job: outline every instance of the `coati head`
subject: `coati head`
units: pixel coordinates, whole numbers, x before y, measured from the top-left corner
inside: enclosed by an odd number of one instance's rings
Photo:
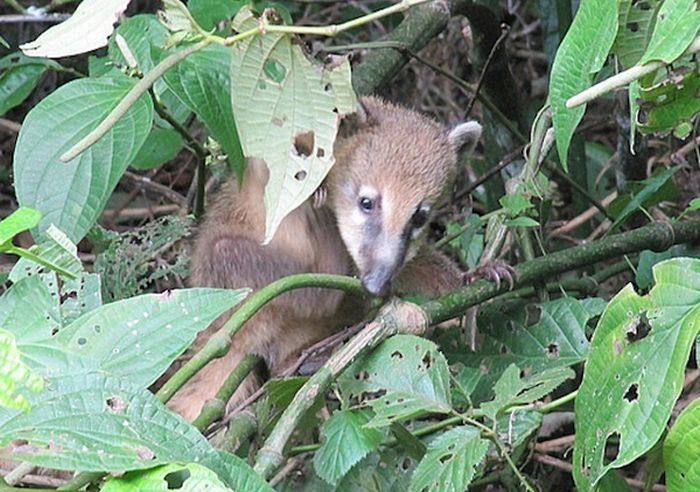
[[[449,130],[431,119],[414,111],[396,106],[373,97],[367,97],[362,99],[357,113],[342,123],[340,136],[335,148],[336,163],[328,178],[330,204],[335,213],[342,238],[357,267],[361,280],[367,291],[375,295],[384,295],[388,293],[392,280],[404,264],[414,256],[421,245],[431,213],[442,195],[449,187],[455,175],[458,151],[465,146],[474,146],[481,134],[481,126],[473,121],[460,124]]]

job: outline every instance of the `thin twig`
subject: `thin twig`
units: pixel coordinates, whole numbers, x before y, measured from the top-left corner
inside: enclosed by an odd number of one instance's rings
[[[500,45],[507,36],[509,32],[509,26],[502,24],[501,27],[501,34],[493,45],[485,62],[480,74],[473,94],[469,102],[465,111],[465,117],[470,114],[482,86],[484,78],[497,51]]]

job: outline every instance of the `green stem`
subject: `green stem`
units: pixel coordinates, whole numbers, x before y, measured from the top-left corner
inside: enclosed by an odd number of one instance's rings
[[[202,431],[208,427],[213,422],[223,417],[225,413],[227,403],[233,395],[236,390],[248,375],[263,359],[259,356],[255,354],[247,354],[241,360],[235,368],[230,374],[213,399],[205,403],[201,412],[193,422],[193,426]]]
[[[240,307],[234,313],[224,326],[211,337],[200,351],[196,354],[167,381],[155,395],[162,401],[166,402],[190,379],[203,367],[212,360],[224,356],[228,350],[231,338],[241,329],[244,324],[266,304],[283,293],[300,288],[324,288],[335,289],[358,295],[366,295],[359,280],[345,276],[325,274],[299,274],[282,278],[259,290]]]
[[[77,277],[72,273],[55,264],[50,262],[26,249],[12,245],[3,251],[6,253],[13,254],[22,257],[47,268],[69,279],[74,279]]]
[[[111,129],[121,117],[123,117],[135,102],[150,89],[153,84],[169,70],[187,57],[209,45],[211,41],[206,39],[174,53],[165,58],[133,86],[123,99],[119,102],[104,120],[92,131],[59,158],[64,162],[68,162],[86,150],[95,143]]]

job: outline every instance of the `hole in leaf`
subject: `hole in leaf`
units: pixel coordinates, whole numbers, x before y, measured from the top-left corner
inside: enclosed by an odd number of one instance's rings
[[[114,397],[106,398],[105,402],[110,410],[115,413],[123,412],[126,408],[126,404],[124,400],[119,396],[112,396]]]
[[[185,481],[190,478],[190,473],[188,469],[184,468],[183,469],[172,472],[165,475],[164,479],[167,483],[167,489],[170,490],[181,489],[183,486]]]
[[[369,373],[366,371],[361,371],[355,375],[355,379],[359,381],[366,381],[369,377]]]
[[[85,345],[87,343],[87,339],[83,337],[79,337],[77,341],[78,345]]]
[[[315,143],[315,135],[313,131],[306,131],[308,132],[299,133],[295,136],[294,143],[294,150],[297,156],[305,158],[312,154]]]
[[[639,24],[635,22],[631,22],[626,24],[626,26],[629,31],[634,32],[638,32],[639,28]]]
[[[391,355],[392,358],[396,358],[401,359],[404,357],[402,353],[400,351],[396,350]]]
[[[331,83],[327,83],[324,88],[324,91],[328,92],[332,91],[333,87]]]
[[[635,383],[629,387],[624,396],[624,399],[631,403],[638,400],[639,396],[638,391],[638,385],[639,384]]]
[[[51,336],[55,336],[58,332],[60,330],[56,327],[55,327],[51,329]]]
[[[277,117],[273,117],[271,121],[272,124],[276,126],[281,127],[284,125],[284,119]]]
[[[100,333],[101,331],[101,326],[99,325],[94,325],[94,327],[93,328],[96,333]]]
[[[325,150],[321,147],[320,146],[317,150],[316,156],[319,158],[321,158],[325,156]]]
[[[646,337],[649,333],[651,329],[646,313],[642,313],[629,324],[625,328],[625,336],[630,343],[636,342]]]
[[[307,174],[305,170],[299,170],[294,176],[294,178],[298,181],[302,181],[306,178]]]
[[[400,465],[403,470],[403,471],[407,471],[411,466],[412,465],[412,461],[411,459],[406,457],[407,458],[404,458]]]
[[[277,60],[270,58],[265,62],[263,66],[263,70],[266,76],[270,79],[276,83],[281,84],[284,80],[287,74],[287,70],[285,66]]]
[[[426,369],[430,369],[432,362],[432,357],[430,353],[431,352],[426,352],[422,359],[422,362]]]
[[[442,456],[437,460],[441,461],[439,462],[444,465],[445,463],[453,458],[453,454],[451,453],[449,453]]]
[[[547,356],[550,358],[558,358],[560,354],[560,348],[558,343],[554,342],[550,342],[547,347]]]
[[[506,354],[508,353],[508,349],[505,345],[501,345],[500,349],[500,353],[502,354]]]
[[[605,444],[604,451],[603,462],[604,460],[604,466],[608,466],[608,465],[616,460],[619,454],[619,449],[621,436],[619,432],[615,431],[607,437]]]

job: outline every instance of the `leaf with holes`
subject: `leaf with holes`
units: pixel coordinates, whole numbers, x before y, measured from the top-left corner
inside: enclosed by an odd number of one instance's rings
[[[700,399],[696,399],[687,407],[683,411],[674,424],[664,442],[663,457],[666,474],[666,482],[669,492],[700,490]]]
[[[91,51],[106,45],[108,38],[114,29],[114,25],[129,4],[130,0],[83,0],[78,6],[72,16],[65,21],[46,30],[36,40],[19,46],[27,56],[55,58],[70,56]]]
[[[327,482],[334,485],[356,464],[370,452],[374,450],[382,441],[385,435],[383,431],[363,426],[370,420],[367,411],[353,411],[347,410],[334,413],[330,419],[324,423],[322,430],[323,440],[321,447],[314,456],[314,467],[317,474]]]
[[[477,468],[485,457],[489,447],[489,441],[481,438],[479,429],[469,426],[460,426],[447,431],[432,441],[426,454],[414,471],[409,490],[411,492],[460,492],[467,489],[475,474]]]
[[[683,53],[693,41],[700,27],[700,13],[697,9],[697,0],[665,0],[658,13],[655,26],[646,50],[640,61],[640,65],[657,60],[667,63],[671,63]]]
[[[665,134],[672,131],[677,138],[686,138],[688,132],[693,128],[691,124],[700,110],[700,100],[697,96],[700,91],[700,76],[695,72],[689,72],[684,74],[674,74],[660,83],[649,87],[641,87],[639,94],[641,101],[639,105],[639,127],[641,131]]]
[[[478,352],[472,352],[464,348],[453,349],[449,343],[441,343],[450,362],[459,362],[479,373],[480,377],[478,384],[473,391],[472,399],[477,402],[492,398],[494,383],[509,365],[514,364],[527,373],[537,373],[550,368],[568,366],[582,362],[588,354],[589,344],[585,334],[585,329],[590,320],[601,313],[606,305],[603,300],[594,298],[581,301],[570,297],[566,297],[539,305],[539,317],[534,323],[527,318],[533,312],[521,303],[510,309],[505,305],[484,308],[479,318],[479,334],[483,339]]]
[[[261,159],[267,166],[270,176],[265,189],[264,200],[266,213],[265,242],[269,242],[282,219],[307,199],[320,185],[334,163],[333,148],[341,116],[355,110],[355,97],[351,87],[349,62],[347,60],[335,67],[321,67],[310,62],[301,48],[290,35],[272,32],[261,36],[250,37],[232,46],[231,81],[235,90],[231,92],[233,108],[245,156]],[[258,21],[248,8],[243,8],[234,20],[234,29],[240,32],[257,27]]]
[[[44,391],[31,397],[32,409],[23,413],[17,412],[0,424],[0,447],[11,440],[26,440],[27,444],[14,448],[12,458],[43,466],[65,470],[104,472],[138,470],[173,462],[196,462],[213,470],[226,485],[236,490],[272,492],[271,488],[240,458],[215,450],[197,429],[169,410],[147,390],[134,385],[121,378],[110,377],[98,372],[86,372],[49,379]]]
[[[552,117],[560,160],[566,170],[568,151],[572,136],[585,111],[585,105],[572,109],[566,108],[566,101],[571,97],[588,88],[594,76],[603,66],[617,33],[617,3],[606,0],[590,0],[582,2],[576,16],[558,50],[552,66],[549,99],[552,109]]]
[[[620,0],[619,5],[618,31],[612,51],[617,57],[623,69],[629,69],[640,60],[645,51],[652,33],[653,27],[661,0],[647,0],[643,2],[638,2],[631,0]]]
[[[531,403],[549,394],[566,380],[575,377],[574,371],[567,367],[552,368],[523,378],[520,375],[520,370],[516,365],[511,365],[504,372],[494,386],[495,398],[491,401],[482,404],[481,409],[485,415],[493,420],[504,410],[512,406]]]
[[[41,244],[33,246],[28,250],[33,257],[23,257],[18,261],[10,272],[9,279],[14,282],[31,275],[42,273],[49,269],[57,271],[68,279],[74,279],[83,273],[83,266],[77,254],[77,246],[61,231],[51,224],[48,229]],[[36,263],[34,258],[42,260],[42,264]]]
[[[44,380],[20,360],[20,352],[17,346],[15,338],[12,333],[0,328],[0,407],[4,407],[19,410],[28,410],[30,406],[26,396],[27,391],[38,392],[44,388]]]
[[[576,436],[573,471],[577,486],[582,491],[591,490],[608,469],[621,467],[633,461],[652,447],[663,433],[675,402],[683,387],[684,371],[692,346],[700,328],[700,259],[677,258],[658,263],[653,270],[656,284],[647,296],[638,296],[629,284],[611,300],[599,322],[591,343],[591,353],[587,361],[583,380],[575,403],[576,419]],[[609,442],[619,441],[619,451],[611,458],[606,452]]]
[[[231,54],[230,49],[217,45],[212,45],[189,56],[164,76],[165,82],[170,90],[175,93],[184,105],[197,114],[212,135],[219,143],[228,157],[229,166],[241,177],[245,165],[239,134],[231,107],[231,76],[230,72]],[[251,103],[247,101],[250,106],[258,109],[260,102]],[[240,124],[248,126],[249,122],[239,119]],[[233,85],[237,94],[241,89],[237,85]]]
[[[117,183],[145,140],[153,119],[153,105],[148,95],[142,96],[116,124],[93,146],[68,163],[61,162],[59,157],[99,124],[132,87],[136,81],[120,78],[83,79],[71,81],[52,93],[31,110],[24,121],[14,153],[14,171],[17,196],[21,205],[39,209],[44,215],[38,229],[41,234],[53,223],[64,232],[76,244],[96,221]]]
[[[55,338],[66,349],[97,361],[100,368],[111,374],[128,377],[131,382],[146,387],[157,379],[167,368],[194,340],[197,333],[207,327],[224,312],[237,304],[247,296],[249,289],[234,290],[196,288],[170,291],[159,294],[147,294],[108,304],[89,312],[61,330]]]
[[[100,490],[104,492],[127,492],[137,490],[146,490],[156,492],[176,489],[181,492],[197,492],[203,490],[210,492],[226,492],[231,490],[222,483],[214,472],[197,463],[188,463],[186,464],[171,464],[159,466],[148,470],[129,472],[120,477],[111,477]]]
[[[395,421],[405,420],[427,413],[449,413],[451,409],[449,386],[449,373],[446,360],[435,344],[422,338],[410,335],[397,335],[385,341],[367,357],[357,361],[345,371],[338,382],[344,398],[362,397],[370,393],[374,398],[369,399],[368,403],[376,413],[367,425],[371,427],[386,426]]]

